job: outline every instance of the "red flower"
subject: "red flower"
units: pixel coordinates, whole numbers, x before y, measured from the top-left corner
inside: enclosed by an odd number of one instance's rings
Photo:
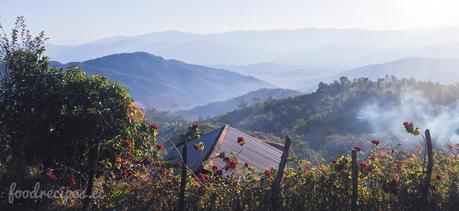
[[[438,173],[437,172],[434,176],[434,179],[437,180],[441,180],[442,178],[440,174]]]
[[[358,164],[361,168],[365,168],[369,165],[364,161],[359,161]]]
[[[161,166],[158,170],[161,174],[165,174],[167,170],[166,168],[162,167]]]
[[[362,151],[361,150],[360,146],[355,146],[353,149],[358,152]]]
[[[203,182],[207,181],[209,178],[209,176],[205,174],[201,173],[200,173],[197,175],[200,181]]]
[[[173,175],[169,175],[168,178],[168,182],[171,183],[174,181],[175,177]]]
[[[380,141],[378,140],[372,140],[371,143],[376,146],[378,146],[380,143]]]
[[[414,135],[419,135],[420,131],[419,133],[419,128],[415,128],[413,122],[409,122],[407,121],[403,123],[403,125],[405,128],[405,130],[409,133],[413,134]]]
[[[123,147],[128,148],[132,146],[132,140],[131,139],[127,139],[123,141],[122,144]]]
[[[267,177],[271,177],[272,175],[272,169],[267,169],[264,171],[264,175]]]
[[[364,161],[359,161],[359,162],[358,164],[361,169],[366,172],[370,172],[372,170],[370,166]]]
[[[151,129],[157,130],[159,127],[156,123],[151,123],[150,126]]]
[[[174,168],[178,169],[183,167],[183,163],[181,162],[177,163],[175,163],[174,166]]]
[[[337,162],[336,158],[335,160],[332,160],[331,163],[336,164]]]
[[[199,128],[199,124],[198,123],[194,123],[192,126],[193,129],[198,129]]]
[[[231,159],[229,163],[228,162],[228,167],[233,170],[235,169],[238,163],[239,162],[235,159]]]
[[[157,150],[162,150],[164,148],[164,144],[157,144],[156,147]]]
[[[242,137],[238,137],[237,141],[240,145],[241,146],[245,145],[245,139]]]
[[[218,171],[218,167],[214,165],[213,164],[212,169],[214,172]]]
[[[247,168],[249,167],[249,165],[246,161],[246,163],[244,163],[244,167]]]
[[[239,162],[236,158],[230,157],[224,157],[223,160],[227,165],[227,168],[234,170]]]
[[[411,122],[405,121],[403,124],[403,125],[405,128],[408,127],[413,126],[413,123]]]
[[[57,179],[57,176],[51,171],[50,170],[47,174],[47,176],[48,180],[53,181]]]
[[[73,175],[72,174],[69,178],[70,182],[71,185],[75,185],[76,183],[76,177]]]
[[[403,164],[404,161],[402,160],[396,160],[395,162],[399,165]]]

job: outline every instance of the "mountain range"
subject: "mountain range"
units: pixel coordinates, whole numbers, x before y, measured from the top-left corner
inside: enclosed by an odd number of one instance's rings
[[[52,62],[52,65],[64,68],[71,66],[78,66],[85,70],[88,74],[95,75],[103,75],[112,80],[119,81],[129,89],[131,96],[146,107],[164,110],[170,110],[185,109],[206,104],[213,101],[218,101],[236,97],[251,91],[263,88],[273,88],[273,85],[250,76],[246,76],[226,70],[207,67],[199,65],[188,64],[177,60],[167,60],[157,56],[142,52],[137,52],[133,53],[125,53],[110,55],[95,59],[88,60],[83,62],[73,62],[64,64],[57,62]]]
[[[350,68],[375,63],[382,63],[406,57],[453,57],[459,53],[456,47],[459,43],[459,27],[437,27],[433,28],[420,28],[408,30],[395,30],[377,31],[358,29],[308,28],[294,30],[233,31],[220,33],[200,34],[175,31],[157,32],[135,36],[122,36],[112,37],[76,46],[48,45],[47,50],[51,59],[65,62],[80,61],[116,53],[142,51],[195,64],[210,65],[222,64],[227,65],[247,65],[261,63],[275,63],[300,66],[306,69]]]

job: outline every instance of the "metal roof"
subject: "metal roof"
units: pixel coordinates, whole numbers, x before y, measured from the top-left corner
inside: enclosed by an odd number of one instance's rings
[[[239,130],[226,125],[223,127],[201,136],[201,140],[194,140],[189,142],[188,147],[188,166],[194,171],[200,170],[203,161],[210,160],[217,166],[221,168],[226,165],[222,159],[216,157],[220,152],[224,152],[227,157],[232,153],[236,154],[239,161],[237,168],[241,168],[246,162],[251,166],[261,170],[267,169],[272,167],[277,168],[279,164],[282,153],[281,150],[268,144],[263,141],[253,137]],[[172,150],[166,159],[174,163],[181,162],[181,158],[176,150]],[[200,142],[201,141],[205,144],[203,152],[197,152],[193,149],[193,145]],[[237,141],[238,137],[243,137],[246,143],[242,147]],[[182,153],[182,145],[177,147],[180,154]]]
[[[202,135],[200,139],[195,139],[188,141],[187,145],[187,149],[188,159],[187,166],[194,171],[198,171],[201,167],[203,161],[207,160],[210,154],[213,150],[214,145],[220,136],[224,128],[225,127],[220,128],[206,134]],[[181,163],[182,159],[183,144],[177,146],[177,150],[173,148],[167,156],[166,159],[174,163]],[[194,145],[202,141],[204,145],[203,151],[194,151]]]

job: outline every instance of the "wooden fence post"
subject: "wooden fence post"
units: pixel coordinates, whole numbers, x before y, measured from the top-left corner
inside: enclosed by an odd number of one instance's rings
[[[426,207],[428,210],[430,206],[429,201],[429,193],[432,175],[433,165],[434,165],[433,156],[433,148],[432,144],[431,135],[429,129],[426,129],[425,132],[426,145],[427,157],[428,160],[427,163],[426,175],[424,183],[424,192],[423,190],[424,202],[427,207]]]
[[[180,200],[179,209],[177,210],[184,211],[185,209],[185,192],[186,186],[187,180],[186,182],[187,176],[187,167],[186,169],[187,163],[187,137],[184,135],[182,135],[183,146],[182,155],[183,159],[183,163],[181,171],[181,179],[180,196]]]
[[[280,161],[277,174],[275,179],[272,184],[272,193],[271,197],[272,209],[275,211],[281,210],[282,202],[282,200],[280,196],[281,188],[281,183],[283,175],[284,170],[288,159],[289,150],[291,143],[291,138],[288,136],[286,136],[284,149],[281,157],[281,161]]]
[[[351,205],[351,209],[352,211],[356,211],[357,209],[358,190],[358,176],[357,157],[357,151],[354,149],[353,148],[351,156],[352,160],[352,192]]]

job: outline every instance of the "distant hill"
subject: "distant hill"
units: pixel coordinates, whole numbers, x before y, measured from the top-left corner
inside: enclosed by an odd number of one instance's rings
[[[363,77],[371,79],[383,78],[387,75],[390,76],[394,76],[398,78],[413,78],[417,80],[437,82],[445,84],[459,83],[459,58],[434,58],[412,57],[396,60],[391,62],[368,65],[344,71],[339,73],[324,77],[320,77],[313,79],[305,80],[301,89],[303,90],[310,91],[316,88],[318,83],[323,82],[331,82],[337,78],[344,76],[351,78],[359,78]]]
[[[188,110],[184,110],[176,112],[176,114],[185,118],[194,120],[200,118],[215,117],[221,115],[239,108],[252,105],[257,102],[261,102],[260,103],[269,99],[281,99],[296,96],[301,94],[300,92],[292,90],[286,89],[282,89],[279,88],[275,89],[262,89],[250,92],[241,96],[218,102],[214,102]]]
[[[73,65],[83,68],[88,74],[95,74],[104,75],[113,80],[119,81],[127,87],[134,98],[148,108],[154,108],[164,110],[170,110],[185,109],[206,104],[212,101],[224,100],[244,94],[248,92],[262,88],[271,88],[275,86],[252,77],[246,76],[226,70],[213,68],[197,65],[189,64],[176,60],[166,60],[160,57],[141,52],[110,55],[82,62],[76,62],[64,64],[53,62],[52,65],[61,67],[65,67]]]
[[[392,75],[401,78],[409,78],[413,77],[417,80],[438,82],[443,83],[455,83],[459,82],[459,58],[445,58],[441,59],[427,58],[418,58],[407,58],[398,60],[391,62],[364,66],[340,73],[339,75],[355,78],[366,77],[373,79],[383,77],[386,75]]]

